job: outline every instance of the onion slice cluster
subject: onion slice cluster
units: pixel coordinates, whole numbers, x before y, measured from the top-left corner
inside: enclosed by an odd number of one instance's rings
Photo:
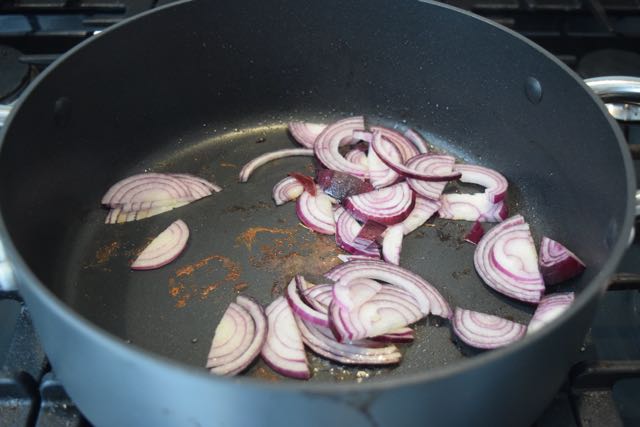
[[[101,200],[102,205],[110,209],[105,222],[109,224],[122,223],[146,218],[160,214],[208,196],[215,192],[219,192],[223,189],[215,184],[203,179],[189,174],[177,173],[143,173],[128,177],[112,185]]]
[[[177,220],[153,239],[138,256],[131,266],[132,270],[147,270],[156,269],[166,265],[173,261],[182,253],[186,246],[189,238],[189,230],[187,224],[181,220]]]

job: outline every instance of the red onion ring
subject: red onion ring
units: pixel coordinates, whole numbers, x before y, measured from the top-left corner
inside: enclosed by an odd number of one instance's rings
[[[261,354],[263,359],[272,369],[281,374],[288,377],[300,379],[309,379],[311,375],[308,366],[302,338],[292,311],[284,297],[278,297],[265,310],[268,321],[268,331],[266,341],[261,350]]]
[[[302,297],[306,303],[320,313],[328,314],[328,308],[333,298],[333,285],[325,284],[319,284],[303,292]]]
[[[416,131],[412,129],[409,129],[403,133],[404,137],[408,140],[414,144],[418,151],[422,154],[427,154],[429,150],[427,141]]]
[[[415,205],[408,217],[401,223],[403,227],[403,231],[405,236],[421,226],[435,214],[441,206],[441,202],[425,198],[419,195],[416,195]]]
[[[492,349],[504,346],[514,342],[524,337],[526,330],[525,326],[497,316],[487,314],[459,308],[456,308],[454,317],[451,322],[454,333],[464,342],[473,347],[484,349]]]
[[[326,125],[299,121],[295,121],[288,124],[288,129],[292,137],[303,146],[309,148],[313,148],[317,137],[326,127]]]
[[[529,230],[529,226],[521,215],[516,215],[499,224],[485,234],[479,242],[474,253],[474,263],[476,270],[484,282],[490,287],[498,292],[518,300],[531,303],[538,303],[545,289],[542,277],[537,271],[537,256],[534,243]],[[504,252],[510,244],[513,248],[512,253]],[[501,241],[510,243],[506,245],[496,245]]]
[[[373,258],[380,258],[380,253],[379,248],[367,246],[358,245],[355,240],[362,227],[351,214],[342,207],[338,207],[334,212],[334,216],[336,225],[336,245],[350,253]]]
[[[113,207],[117,207],[123,204],[138,202],[150,202],[162,200],[194,200],[188,185],[181,179],[168,174],[156,173],[142,173],[123,179],[112,185],[103,197],[101,203],[106,206]]]
[[[410,214],[415,202],[415,194],[404,181],[391,186],[370,192],[348,197],[344,201],[344,207],[356,218],[361,221],[373,220],[382,224],[389,225],[395,224],[403,221]]]
[[[311,196],[308,192],[304,191],[301,196],[297,199],[296,210],[298,217],[302,223],[312,230],[322,234],[326,234],[331,235],[336,233],[336,227],[333,212],[332,199],[320,190],[316,196]]]
[[[471,221],[492,222],[499,222],[508,217],[508,209],[504,201],[493,204],[483,193],[469,194],[463,194],[452,193],[443,195],[440,199],[442,205],[438,212],[439,216],[444,219]]]
[[[339,147],[345,138],[352,138],[354,130],[364,129],[364,118],[361,116],[340,120],[328,126],[322,132],[315,141],[314,150],[316,156],[320,162],[328,168],[336,171],[348,173],[357,177],[366,178],[368,175],[368,169],[360,164],[347,161],[339,152]]]
[[[554,320],[564,312],[573,303],[575,296],[573,292],[566,293],[559,293],[547,295],[542,297],[527,328],[527,334],[533,333]]]
[[[560,243],[545,236],[542,238],[539,255],[539,267],[543,277],[545,285],[547,286],[559,283],[575,277],[583,272],[585,268],[585,264],[572,252]]]
[[[243,183],[248,181],[250,177],[257,168],[271,161],[293,156],[314,156],[314,150],[306,148],[294,148],[292,149],[283,149],[270,152],[260,155],[244,165],[239,174],[239,182]]]
[[[373,136],[378,131],[381,135],[382,139],[388,141],[398,149],[401,155],[402,163],[406,162],[411,158],[419,154],[420,154],[416,146],[401,134],[388,128],[380,126],[371,126],[371,132]],[[373,143],[374,138],[368,142]]]
[[[138,256],[131,266],[132,270],[146,270],[157,269],[170,263],[178,257],[182,253],[186,246],[189,238],[189,230],[186,224],[181,220],[177,220],[153,239]]]
[[[495,170],[481,166],[464,164],[459,164],[454,167],[454,170],[461,173],[460,181],[467,183],[472,183],[486,187],[484,194],[492,203],[497,203],[505,199],[508,188],[508,183],[505,177]]]
[[[397,224],[390,227],[386,230],[382,246],[382,254],[385,261],[392,264],[399,265],[400,256],[404,232],[403,224]]]
[[[376,188],[382,188],[391,185],[400,179],[402,177],[383,162],[373,149],[369,149],[367,157],[369,172],[369,178],[372,184]],[[381,143],[382,148],[395,162],[402,162],[402,156],[398,148],[390,142],[382,138]]]
[[[146,203],[150,203],[154,206],[147,208],[141,208],[137,211],[136,206],[142,205],[140,203],[126,204],[120,207],[110,209],[105,221],[106,224],[110,224],[123,223],[143,219],[163,213],[188,204],[191,202],[187,201],[160,201],[158,202],[144,202]]]
[[[368,278],[385,282],[399,287],[406,291],[416,300],[421,311],[424,315],[433,314],[441,317],[448,318],[452,315],[452,311],[446,301],[438,291],[428,282],[416,274],[401,267],[381,261],[371,260],[354,260],[334,267],[325,274],[326,277],[337,282],[339,281],[348,282],[357,278]]]
[[[396,161],[390,156],[386,152],[382,143],[381,144],[382,135],[374,131],[370,149],[373,149],[381,160],[396,172],[406,177],[427,181],[433,181],[437,182],[454,180],[459,178],[462,175],[458,172],[445,175],[432,175],[409,167]],[[395,146],[401,151],[401,147]],[[425,156],[423,153],[419,156]],[[389,141],[393,143],[395,141]]]
[[[397,329],[386,334],[380,335],[376,337],[372,337],[371,340],[388,343],[408,343],[413,342],[415,338],[415,334],[412,328],[407,327]]]
[[[480,240],[484,234],[484,230],[480,221],[476,221],[470,230],[465,236],[464,240],[470,243],[477,245]]]
[[[452,174],[455,160],[452,156],[428,154],[422,154],[412,158],[405,164],[410,168],[431,175],[448,175]],[[435,200],[439,199],[447,183],[448,182],[434,182],[407,178],[407,183],[418,195]]]
[[[273,187],[272,194],[273,199],[278,206],[290,201],[297,199],[304,191],[304,187],[296,178],[288,176],[281,180]]]
[[[303,185],[305,191],[306,191],[312,196],[316,196],[317,192],[317,187],[315,181],[310,177],[306,175],[295,172],[292,172],[288,175],[296,179],[299,183]]]
[[[352,149],[345,154],[345,159],[350,162],[360,164],[364,167],[370,168],[368,166],[367,152],[360,149]]]
[[[329,326],[329,321],[327,315],[316,310],[304,303],[297,291],[297,282],[305,279],[298,274],[289,284],[286,289],[286,298],[295,315],[306,321],[320,326],[327,327]]]

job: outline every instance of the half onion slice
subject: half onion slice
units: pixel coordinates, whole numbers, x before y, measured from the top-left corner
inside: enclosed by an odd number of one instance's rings
[[[440,217],[446,219],[469,221],[494,222],[499,222],[508,217],[508,209],[506,205],[503,201],[493,204],[483,193],[469,194],[462,194],[452,193],[442,195],[440,200],[442,205],[438,212]]]
[[[410,213],[413,208],[415,201],[415,194],[404,181],[402,182],[385,188],[349,197],[345,199],[344,206],[354,217],[363,222],[369,220],[373,220],[382,224],[390,225],[402,222]]]
[[[231,303],[216,329],[206,365],[213,374],[232,376],[246,369],[259,353],[265,342],[267,334],[267,319],[263,309],[254,299],[240,294],[235,303]]]
[[[288,129],[292,137],[301,145],[307,148],[313,148],[317,137],[327,126],[323,124],[311,123],[300,121],[296,121],[288,123]]]
[[[380,251],[378,247],[365,245],[366,246],[361,245],[356,242],[356,238],[361,230],[362,227],[351,214],[342,207],[338,207],[334,212],[334,216],[336,225],[336,244],[341,248],[352,254],[375,258],[380,258]]]
[[[325,274],[326,277],[337,282],[341,281],[346,283],[357,278],[368,278],[388,283],[400,287],[410,294],[416,300],[421,311],[424,315],[433,314],[445,318],[451,317],[452,312],[449,306],[438,290],[425,280],[416,274],[408,270],[398,266],[381,261],[371,260],[355,260],[336,266]]]
[[[272,196],[276,204],[277,205],[281,205],[289,201],[295,200],[303,193],[304,189],[303,185],[294,177],[288,176],[281,180],[273,187]]]
[[[397,224],[388,228],[383,239],[382,250],[383,259],[389,263],[399,265],[400,256],[404,234],[403,231],[403,224]]]
[[[492,349],[504,346],[523,338],[526,332],[526,327],[521,324],[496,316],[460,308],[456,308],[454,317],[452,319],[452,327],[455,334],[465,343],[473,347],[483,349]]]
[[[492,203],[497,203],[504,200],[506,196],[508,188],[508,183],[505,177],[495,170],[481,166],[464,164],[457,164],[453,170],[461,173],[460,181],[467,183],[472,183],[486,187],[484,194]]]
[[[309,192],[304,191],[297,201],[296,206],[296,210],[298,217],[302,223],[314,231],[319,233],[331,235],[335,233],[336,229],[335,222],[333,215],[333,207],[331,198],[321,191],[317,192],[316,196],[312,196]]]
[[[177,258],[182,252],[186,246],[189,236],[189,230],[186,224],[181,220],[177,220],[155,238],[151,242],[138,256],[131,266],[132,270],[149,270],[159,268],[168,264]]]
[[[541,274],[538,268],[538,262],[536,250],[530,231],[529,226],[521,215],[516,215],[495,226],[485,234],[479,242],[474,253],[474,263],[476,270],[485,283],[498,292],[518,300],[531,303],[538,303],[545,289]]]
[[[412,129],[409,129],[403,133],[404,137],[413,143],[421,154],[427,154],[429,150],[427,141],[416,131]]]
[[[560,293],[545,295],[540,301],[533,316],[530,321],[527,330],[527,334],[535,332],[558,317],[573,303],[575,297],[573,292],[569,292],[567,293]]]
[[[305,148],[294,148],[290,149],[282,149],[266,153],[255,158],[243,166],[239,174],[239,182],[243,183],[248,181],[250,177],[257,168],[269,162],[287,157],[298,156],[313,156],[314,152],[313,149]]]
[[[570,279],[582,273],[585,268],[585,264],[572,252],[560,243],[545,236],[542,238],[539,255],[539,265],[544,281],[545,285],[553,285]]]
[[[268,331],[266,341],[261,351],[262,358],[271,368],[283,375],[288,377],[302,379],[309,379],[311,375],[308,366],[302,338],[292,311],[289,305],[284,297],[278,297],[265,310],[268,321]]]

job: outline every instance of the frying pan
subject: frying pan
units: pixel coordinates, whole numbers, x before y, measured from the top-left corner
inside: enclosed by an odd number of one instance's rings
[[[580,79],[550,55],[519,36],[476,16],[436,3],[409,1],[301,1],[265,0],[258,2],[181,2],[129,20],[76,47],[42,74],[27,91],[8,119],[0,153],[0,202],[6,255],[56,373],[85,415],[96,425],[315,425],[464,425],[470,422],[495,425],[529,425],[554,395],[579,348],[597,302],[625,248],[632,225],[634,187],[630,162],[621,133],[602,105]],[[291,171],[309,172],[314,163],[305,159],[285,159],[259,169],[247,184],[237,184],[238,167],[260,153],[294,145],[284,129],[290,119],[326,122],[353,114],[365,114],[369,123],[416,128],[435,146],[465,161],[486,165],[503,172],[510,181],[509,208],[530,221],[537,242],[543,233],[567,244],[590,266],[580,278],[555,289],[578,291],[576,303],[551,326],[507,348],[480,354],[453,341],[448,323],[429,319],[417,325],[417,341],[406,347],[402,364],[389,369],[346,368],[312,356],[313,378],[308,383],[279,378],[258,361],[244,376],[232,379],[210,376],[203,368],[213,331],[227,305],[242,291],[267,304],[296,272],[315,280],[337,261],[334,242],[299,226],[292,206],[274,207],[270,199],[271,185]],[[499,296],[483,285],[472,266],[473,247],[459,242],[469,224],[438,220],[407,238],[401,263],[433,283],[451,304],[527,322],[534,308]],[[224,186],[221,193],[173,211],[138,222],[107,226],[99,201],[108,187],[121,178],[144,171],[190,172]],[[130,260],[155,235],[178,217],[189,225],[192,236],[186,252],[171,265],[155,271],[131,272]]]

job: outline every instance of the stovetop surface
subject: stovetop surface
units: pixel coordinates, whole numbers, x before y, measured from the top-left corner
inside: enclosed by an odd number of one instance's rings
[[[478,13],[519,32],[553,53],[585,78],[603,75],[640,75],[640,0],[448,0],[447,3]],[[610,291],[605,294],[581,352],[567,381],[535,425],[540,426],[594,426],[640,425],[640,293],[637,289]],[[0,103],[8,103],[15,99],[36,75],[62,53],[82,40],[125,18],[169,2],[161,0],[12,0],[0,2]],[[50,368],[31,325],[28,313],[17,300],[0,298],[0,386],[0,426],[85,426],[89,424],[77,410]],[[621,263],[618,272],[640,273],[640,240],[637,236]],[[640,124],[624,128],[630,143],[640,147]],[[640,161],[635,160],[636,170],[640,170]]]

